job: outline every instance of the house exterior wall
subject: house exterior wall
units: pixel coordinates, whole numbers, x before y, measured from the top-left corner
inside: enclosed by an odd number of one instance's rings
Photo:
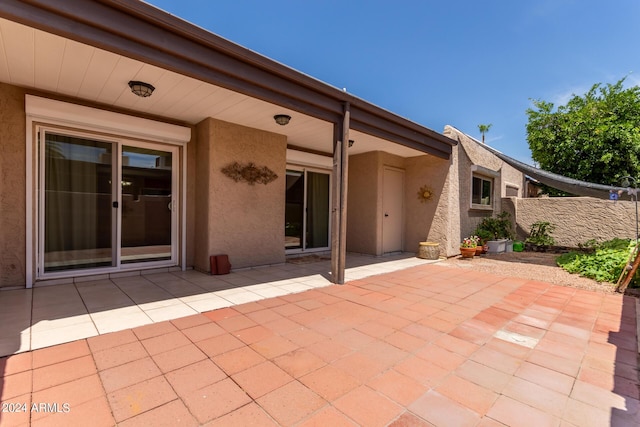
[[[420,156],[404,159],[404,166],[406,171],[405,178],[405,251],[417,251],[421,241],[430,241],[440,243],[441,254],[445,254],[448,243],[449,215],[444,215],[442,207],[448,205],[446,189],[447,173],[449,169],[449,161],[431,156]],[[431,200],[421,201],[418,195],[419,191],[425,185],[432,193]]]
[[[349,157],[349,166],[347,214],[347,237],[346,241],[347,251],[351,252],[378,255],[381,250],[378,228],[379,216],[382,201],[380,197],[381,190],[379,175],[379,152],[368,152]]]
[[[482,148],[482,144],[450,126],[446,126],[443,134],[458,141],[458,146],[454,148],[458,155],[451,157],[456,160],[451,164],[450,175],[457,174],[458,186],[458,192],[451,188],[451,195],[457,194],[459,209],[459,227],[452,226],[450,235],[456,246],[451,248],[455,253],[448,253],[449,256],[459,253],[458,244],[463,238],[472,234],[484,216],[495,216],[503,211],[502,199],[507,193],[507,185],[517,187],[517,197],[524,197],[526,188],[524,175],[488,151]],[[471,202],[472,180],[474,169],[477,174],[489,177],[493,181],[492,204],[489,208],[473,206]],[[457,235],[458,241],[454,242]]]
[[[404,171],[404,186],[403,251],[416,252],[421,241],[430,240],[439,242],[444,249],[447,245],[448,216],[439,206],[448,205],[444,188],[449,168],[449,161],[427,155],[408,158],[404,158],[383,152],[369,152],[349,157],[349,165],[347,239],[347,251],[379,256],[383,254],[383,181],[385,168],[394,168]],[[433,192],[431,200],[423,203],[418,199],[418,190],[426,184]]]
[[[25,90],[9,85],[0,83],[0,287],[25,287],[26,251],[25,231],[26,223],[26,160],[25,133],[26,123],[24,101]]]
[[[203,271],[209,271],[209,255],[227,254],[234,268],[280,263],[285,261],[284,222],[285,196],[286,148],[287,141],[285,136],[258,130],[210,118],[197,124],[196,163],[195,241],[194,267]],[[222,168],[236,161],[240,163],[252,162],[259,167],[266,166],[279,176],[276,180],[266,185],[262,184],[249,185],[245,182],[235,182],[221,172]]]

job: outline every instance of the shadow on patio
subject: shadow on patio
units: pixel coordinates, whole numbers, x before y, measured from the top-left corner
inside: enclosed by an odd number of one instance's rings
[[[149,274],[137,272],[133,275],[114,278],[81,278],[72,283],[38,287],[22,290],[0,291],[0,322],[3,326],[0,336],[0,356],[36,349],[106,333],[186,316],[216,309],[330,285],[330,260],[319,258],[314,262],[289,262],[278,265],[236,270],[227,275],[214,276],[193,270]],[[354,280],[432,262],[417,258],[412,254],[407,253],[380,257],[353,255],[347,257],[346,280]]]

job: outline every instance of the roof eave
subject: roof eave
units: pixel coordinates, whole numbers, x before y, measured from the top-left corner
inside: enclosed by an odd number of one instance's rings
[[[455,141],[432,130],[365,101],[348,93],[241,46],[146,3],[135,0],[3,0],[0,4],[0,16],[80,42],[130,57],[253,97],[285,107],[324,120],[336,123],[341,120],[344,103],[349,102],[354,123],[366,132],[418,150],[448,159]]]

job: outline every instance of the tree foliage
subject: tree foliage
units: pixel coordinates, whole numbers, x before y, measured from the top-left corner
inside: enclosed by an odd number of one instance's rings
[[[481,133],[482,137],[482,142],[485,143],[485,134],[489,131],[492,126],[492,124],[480,124],[479,123],[478,128]]]
[[[558,107],[554,112],[554,103],[538,100],[533,100],[534,108],[528,109],[527,139],[534,159],[542,169],[580,180],[608,185],[617,185],[622,176],[640,177],[640,87],[636,86],[624,89],[624,78],[614,84],[596,84],[583,96],[573,95],[566,105]]]

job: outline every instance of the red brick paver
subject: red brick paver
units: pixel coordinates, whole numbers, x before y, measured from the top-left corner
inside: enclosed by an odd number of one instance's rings
[[[302,426],[571,426],[640,426],[640,412],[635,300],[628,296],[602,294],[527,280],[434,265],[427,265],[347,283],[259,301],[104,335],[0,359],[0,425],[195,426],[297,425]]]

